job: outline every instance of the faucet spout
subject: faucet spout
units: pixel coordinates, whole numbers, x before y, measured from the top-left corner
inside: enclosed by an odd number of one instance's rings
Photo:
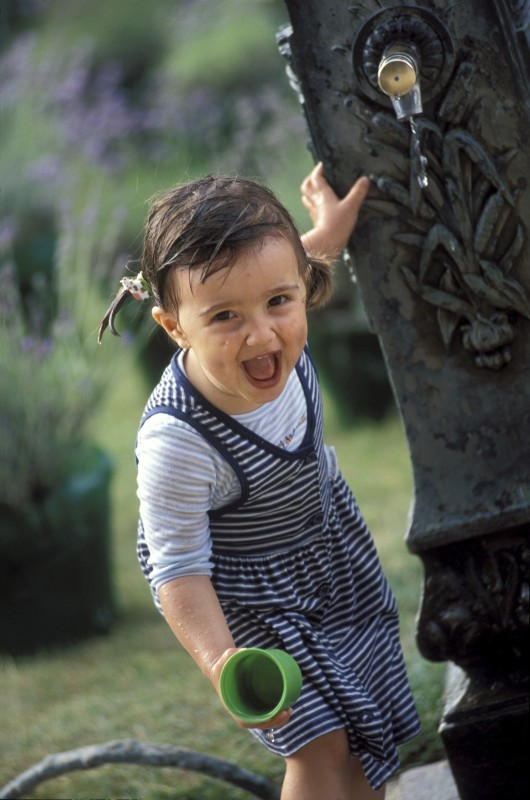
[[[403,95],[395,97],[390,97],[396,116],[399,121],[412,118],[417,115],[422,113],[422,107],[421,92],[419,82],[416,82],[410,91]]]
[[[407,44],[396,43],[387,48],[384,53],[378,68],[378,83],[380,90],[389,96],[398,120],[409,119],[422,112],[422,104],[419,77],[419,58],[415,48]]]

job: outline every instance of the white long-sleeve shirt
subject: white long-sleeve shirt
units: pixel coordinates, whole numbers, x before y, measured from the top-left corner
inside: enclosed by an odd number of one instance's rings
[[[238,498],[241,492],[239,482],[232,468],[216,449],[195,429],[183,421],[168,414],[158,413],[147,419],[139,432],[136,450],[138,461],[138,495],[145,538],[150,551],[151,580],[156,589],[176,577],[192,574],[211,574],[212,565],[208,510],[224,506]],[[273,444],[291,450],[297,449],[303,441],[307,423],[307,412],[305,396],[297,372],[293,370],[281,395],[276,399],[251,412],[234,416],[238,422]],[[334,454],[327,449],[331,474],[336,471]],[[178,364],[183,369],[182,359]]]

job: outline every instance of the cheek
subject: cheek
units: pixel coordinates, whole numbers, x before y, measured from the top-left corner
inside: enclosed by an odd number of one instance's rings
[[[235,356],[240,346],[230,337],[219,337],[213,346],[208,348],[209,354],[209,359],[217,364],[221,368],[227,366],[231,358]]]
[[[304,315],[287,321],[281,332],[281,336],[285,344],[291,352],[292,356],[298,358],[302,351],[307,341],[308,332],[307,321]]]
[[[293,335],[299,340],[304,340],[304,344],[307,338],[308,330],[308,326],[307,317],[304,309],[297,317],[292,323],[292,331]]]

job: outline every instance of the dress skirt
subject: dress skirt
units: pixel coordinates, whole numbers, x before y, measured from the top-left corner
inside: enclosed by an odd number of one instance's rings
[[[350,490],[340,473],[331,485],[331,510],[327,529],[293,549],[266,555],[238,556],[214,554],[213,582],[235,642],[240,647],[283,648],[297,660],[303,675],[302,691],[287,725],[272,731],[256,729],[250,731],[270,750],[286,758],[322,735],[337,729],[346,729],[351,754],[360,759],[367,779],[375,789],[385,783],[399,765],[397,746],[418,733],[419,723],[406,675],[399,637],[399,622],[394,597],[382,572],[375,545]]]

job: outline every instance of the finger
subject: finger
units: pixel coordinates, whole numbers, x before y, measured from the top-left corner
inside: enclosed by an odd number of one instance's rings
[[[309,191],[313,191],[319,186],[322,181],[324,177],[323,170],[323,166],[322,162],[318,162],[311,172],[305,178],[301,185],[301,191],[304,192]]]
[[[283,726],[288,722],[292,715],[292,707],[279,712],[273,719],[268,721],[269,727],[274,728],[278,728]]]
[[[312,179],[306,184],[301,194],[302,200],[305,199],[315,205],[321,205],[325,203],[338,202],[338,198],[334,191],[322,175],[320,182]]]
[[[240,726],[244,728],[249,728],[267,730],[281,727],[288,722],[292,714],[292,709],[290,708],[280,712],[273,717],[260,724],[246,722],[239,720],[237,720]]]
[[[304,195],[312,194],[315,190],[315,183],[311,174],[305,178],[300,187],[301,194]]]
[[[266,725],[263,726],[267,729],[270,728],[279,728],[286,724],[289,720],[292,714],[292,709],[290,708],[284,710],[280,712],[271,719],[267,721]]]
[[[343,202],[347,204],[353,203],[354,204],[358,203],[360,205],[368,193],[370,186],[370,182],[369,178],[365,176],[360,176],[343,199]]]
[[[315,166],[313,169],[311,174],[317,179],[324,176],[324,166],[322,161],[319,161]]]
[[[354,225],[355,224],[363,202],[367,195],[369,190],[370,182],[368,178],[360,177],[345,197],[340,202],[340,204],[344,210],[350,217]]]

